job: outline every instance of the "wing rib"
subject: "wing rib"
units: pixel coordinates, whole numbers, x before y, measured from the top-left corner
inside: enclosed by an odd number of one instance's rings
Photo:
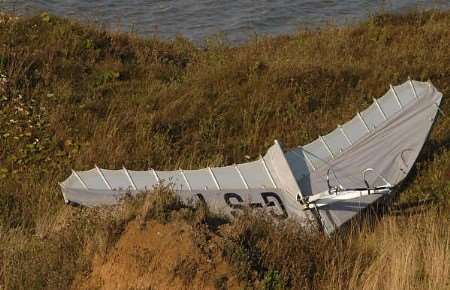
[[[249,187],[246,181],[239,168],[237,164],[235,164],[234,167],[241,179],[246,189],[249,189]]]
[[[211,168],[209,166],[208,168],[209,172],[218,190],[222,190],[221,189],[213,172]]]
[[[84,189],[86,189],[87,191],[88,188],[84,181],[81,178],[78,174],[77,172],[72,169],[72,172],[74,175],[82,185]]]
[[[273,188],[277,188],[277,186],[273,178],[271,173],[270,172],[264,159],[261,155],[260,158],[260,159],[270,180],[272,184],[275,187]]]
[[[398,96],[397,93],[392,85],[390,85],[390,88],[393,93],[397,103],[398,103],[398,104],[401,110],[402,108],[403,110],[403,105],[402,105]]]
[[[132,190],[137,190],[137,188],[128,171],[125,167],[126,166],[123,166],[123,170],[129,181],[131,186],[134,189]]]

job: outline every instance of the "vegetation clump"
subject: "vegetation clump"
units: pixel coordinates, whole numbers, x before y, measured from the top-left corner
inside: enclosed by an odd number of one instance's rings
[[[172,40],[142,39],[130,34],[106,32],[95,27],[46,14],[29,17],[0,16],[0,289],[120,288],[121,282],[101,273],[131,274],[128,288],[196,288],[236,289],[249,288],[274,289],[447,289],[450,282],[450,218],[449,214],[450,172],[450,117],[439,117],[408,180],[403,184],[396,205],[378,221],[328,238],[307,234],[295,224],[272,224],[262,217],[250,214],[231,222],[210,214],[206,208],[183,205],[166,188],[125,202],[116,207],[91,209],[65,206],[58,186],[70,173],[70,168],[89,169],[95,164],[108,168],[126,167],[138,170],[150,167],[164,169],[193,168],[242,162],[265,151],[274,139],[283,140],[287,148],[308,142],[349,119],[372,102],[372,97],[384,94],[389,84],[402,83],[408,78],[425,81],[429,79],[444,95],[441,110],[450,113],[450,75],[450,12],[428,11],[397,15],[377,15],[364,22],[346,27],[329,26],[316,30],[302,30],[291,36],[255,38],[237,47],[210,40],[205,47],[198,47],[182,37]],[[174,252],[167,251],[155,238],[146,247],[132,241],[146,241],[158,236],[158,232],[173,246]],[[161,281],[152,286],[147,281]]]

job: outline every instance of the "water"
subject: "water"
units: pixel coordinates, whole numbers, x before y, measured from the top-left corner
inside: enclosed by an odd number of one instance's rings
[[[18,14],[36,13],[42,11],[48,11],[54,14],[99,23],[110,29],[116,29],[124,31],[132,31],[144,36],[151,36],[155,35],[165,38],[172,38],[180,34],[197,42],[218,34],[232,42],[239,42],[257,35],[274,35],[290,33],[301,27],[322,25],[330,22],[340,24],[349,23],[366,18],[369,14],[381,11],[403,12],[413,9],[443,8],[448,9],[450,5],[450,1],[410,0],[394,0],[390,1],[372,0],[244,0],[237,1],[227,0],[155,0],[151,1],[127,0],[27,0],[0,0],[0,10],[5,11],[14,11]]]

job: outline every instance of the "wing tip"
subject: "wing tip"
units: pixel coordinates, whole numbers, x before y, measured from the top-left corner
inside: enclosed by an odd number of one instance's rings
[[[69,201],[65,193],[64,188],[65,190],[64,182],[58,182],[58,183],[61,188],[61,192],[63,196],[64,202],[65,204],[69,204]]]

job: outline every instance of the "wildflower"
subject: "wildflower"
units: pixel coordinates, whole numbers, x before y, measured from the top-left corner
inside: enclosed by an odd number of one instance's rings
[[[8,82],[7,76],[4,74],[0,72],[0,93],[3,93],[5,90],[5,88]]]

